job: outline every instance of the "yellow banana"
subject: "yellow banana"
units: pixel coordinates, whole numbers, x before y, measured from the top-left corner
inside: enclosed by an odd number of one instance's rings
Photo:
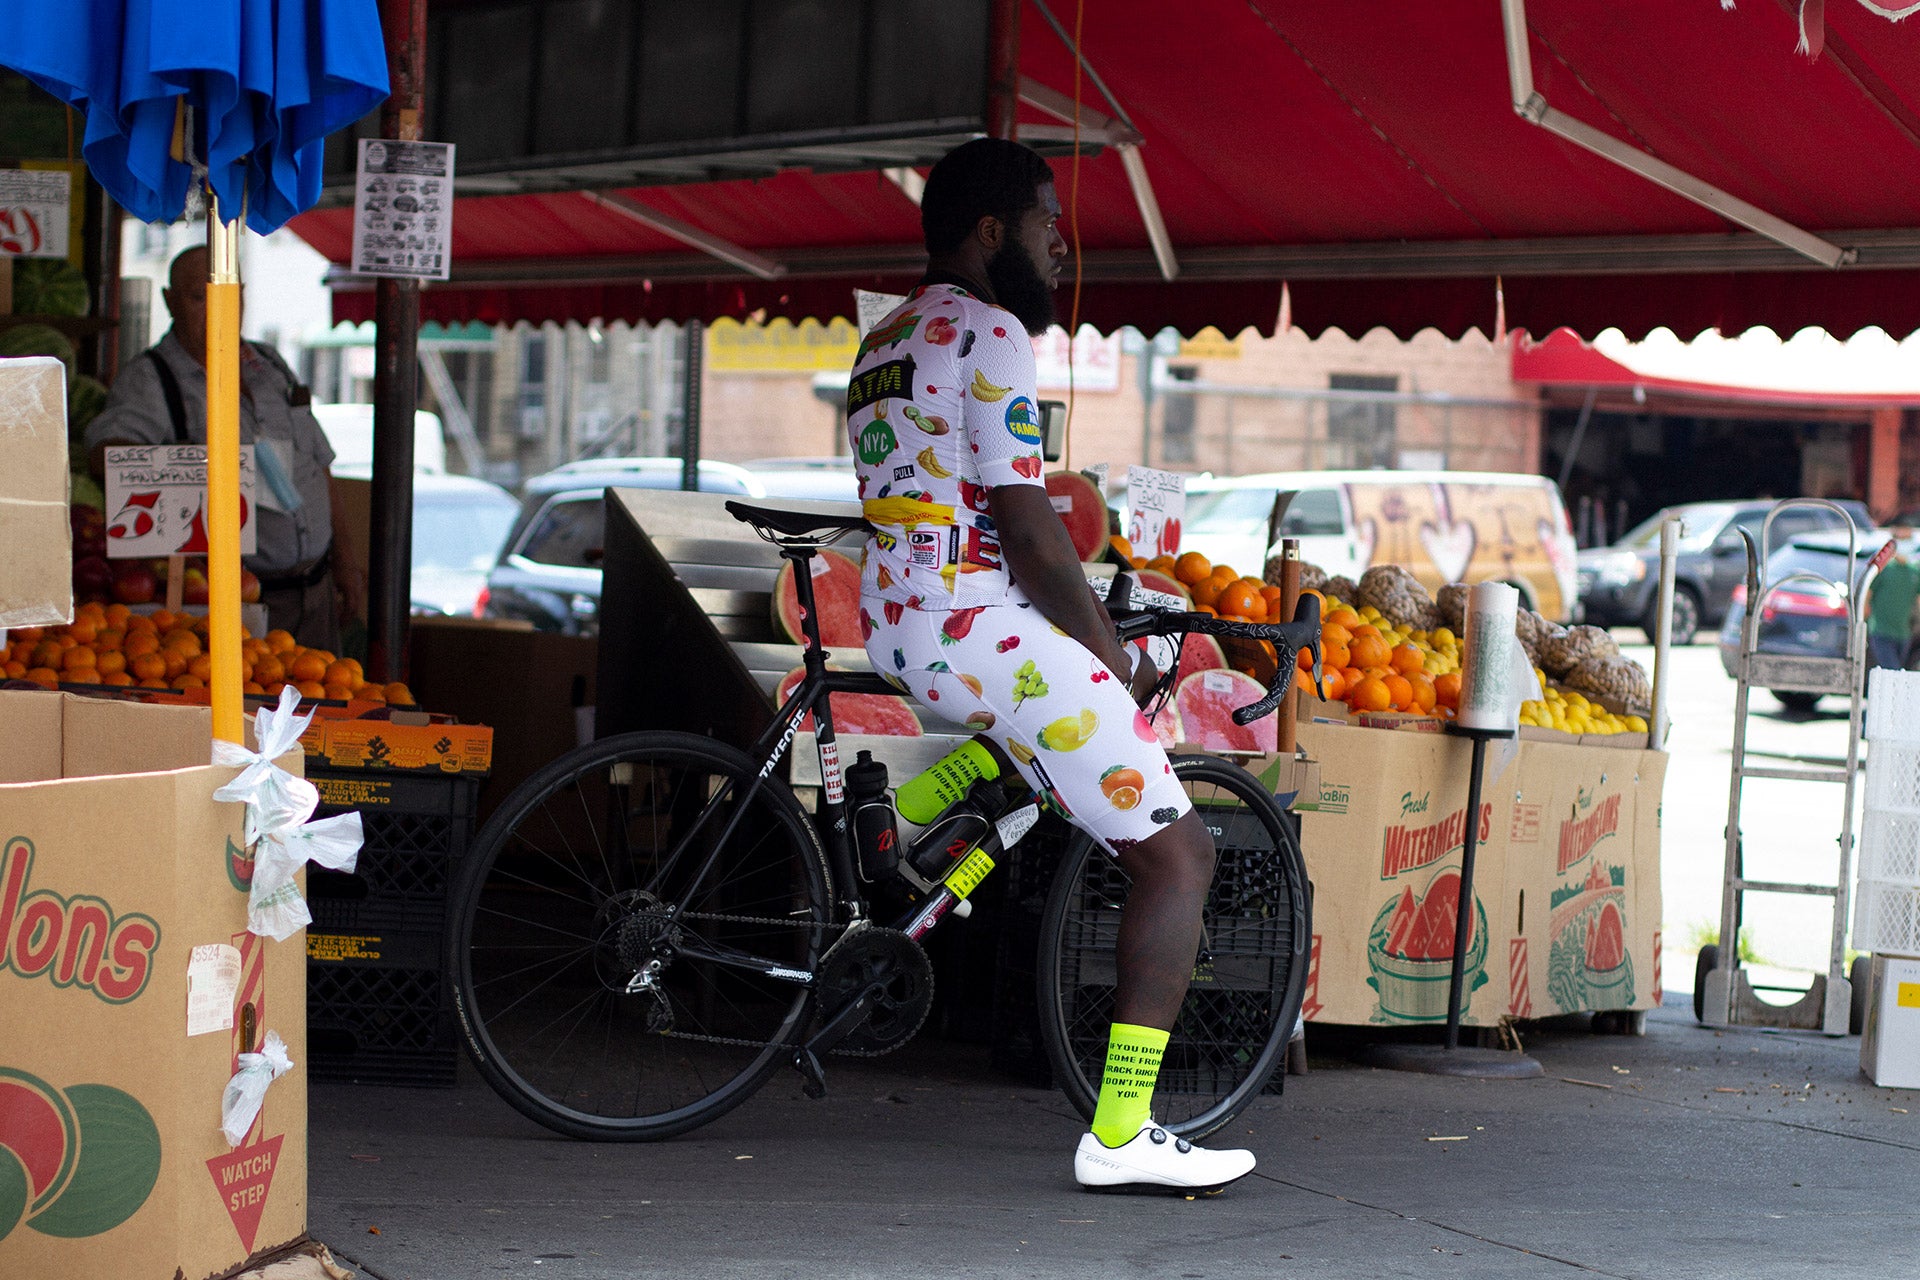
[[[935,456],[933,448],[929,446],[919,452],[916,456],[916,461],[925,473],[935,478],[950,478],[954,473],[941,464]]]
[[[996,402],[1004,398],[1011,391],[1010,387],[997,386],[985,380],[980,371],[976,368],[969,393],[977,400],[985,402]]]

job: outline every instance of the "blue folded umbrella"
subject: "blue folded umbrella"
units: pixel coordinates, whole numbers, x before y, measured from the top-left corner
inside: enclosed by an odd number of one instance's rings
[[[364,115],[388,95],[388,78],[376,0],[16,0],[0,30],[0,64],[12,67],[86,115],[83,152],[94,177],[129,212],[146,221],[173,221],[182,215],[193,173],[171,154],[179,102],[183,97],[193,114],[192,146],[227,217],[246,209],[248,226],[262,235],[276,229],[319,198],[324,137]]]

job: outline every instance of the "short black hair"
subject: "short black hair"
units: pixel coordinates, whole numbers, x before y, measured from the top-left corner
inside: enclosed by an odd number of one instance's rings
[[[1038,202],[1037,187],[1055,181],[1049,164],[1032,149],[1010,140],[986,137],[970,141],[952,150],[934,166],[926,182],[921,201],[921,223],[928,253],[945,253],[958,247],[985,216],[994,216],[1010,226]]]

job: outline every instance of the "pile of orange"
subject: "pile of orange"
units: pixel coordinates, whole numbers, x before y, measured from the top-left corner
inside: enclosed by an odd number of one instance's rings
[[[211,676],[207,618],[161,612],[136,614],[123,604],[86,603],[77,607],[74,622],[60,626],[22,628],[4,632],[7,642],[0,650],[0,670],[7,678],[29,680],[48,688],[102,686],[177,692],[201,701]],[[289,632],[274,630],[258,640],[242,629],[241,670],[245,693],[277,697],[283,688],[293,686],[304,698],[414,706],[414,698],[405,684],[369,684],[358,661],[298,645]]]
[[[1186,552],[1179,556],[1159,556],[1150,560],[1134,557],[1129,560],[1136,568],[1150,569],[1174,578],[1187,589],[1196,611],[1239,620],[1262,623],[1280,621],[1275,615],[1281,590],[1256,578],[1242,576],[1229,566],[1212,564],[1201,552]]]
[[[1443,628],[1430,633],[1397,629],[1371,609],[1358,610],[1332,599],[1322,622],[1323,697],[1344,702],[1355,712],[1394,712],[1451,719],[1457,710],[1460,691],[1458,640]],[[1310,667],[1310,653],[1302,652],[1299,665],[1303,672]]]

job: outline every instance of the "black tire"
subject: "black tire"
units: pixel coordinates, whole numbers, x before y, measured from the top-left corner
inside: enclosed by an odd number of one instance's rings
[[[694,734],[661,732],[620,735],[576,749],[535,774],[512,793],[481,831],[458,873],[450,907],[448,955],[460,1032],[476,1066],[496,1092],[530,1119],[573,1138],[629,1141],[668,1138],[711,1121],[752,1095],[805,1032],[814,1011],[812,987],[668,950],[650,951],[667,907],[685,905],[669,944],[696,939],[775,962],[797,973],[810,972],[830,941],[832,902],[826,861],[816,832],[784,784],[764,785],[744,812],[730,802],[713,811],[679,860],[660,856],[686,838],[723,779],[737,797],[759,771],[742,752]],[[683,891],[736,812],[743,817],[692,899]],[[656,994],[626,990],[647,955],[665,956]]]
[[[1700,599],[1691,587],[1676,584],[1672,605],[1672,627],[1670,643],[1677,646],[1691,645],[1697,636],[1702,620],[1702,609]],[[1640,624],[1649,642],[1653,642],[1657,634],[1658,616],[1658,592],[1649,604]]]
[[[1174,756],[1172,766],[1212,831],[1219,856],[1204,915],[1205,933],[1195,977],[1163,1057],[1153,1114],[1170,1132],[1198,1140],[1230,1122],[1259,1094],[1282,1061],[1300,1013],[1311,938],[1308,882],[1293,821],[1247,771],[1212,757]],[[1056,872],[1041,923],[1038,987],[1041,1031],[1057,1083],[1084,1117],[1093,1115],[1108,1045],[1115,974],[1114,947],[1129,880],[1102,846],[1077,831]]]
[[[1810,714],[1816,709],[1822,695],[1816,693],[1791,691],[1769,691],[1785,710],[1797,714]]]
[[[1718,945],[1708,944],[1700,949],[1696,961],[1692,1002],[1696,1020],[1704,1025],[1704,987],[1707,975],[1718,967]]]
[[[1850,963],[1848,976],[1850,984],[1849,1034],[1855,1036],[1863,1034],[1867,1017],[1871,972],[1869,955],[1863,954],[1858,956]]]

